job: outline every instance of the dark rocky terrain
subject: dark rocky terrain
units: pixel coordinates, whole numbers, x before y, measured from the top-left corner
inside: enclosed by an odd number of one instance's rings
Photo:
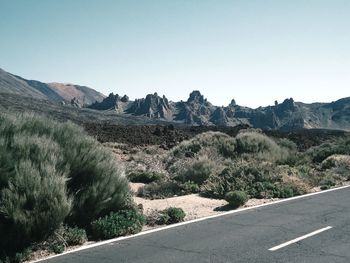
[[[85,105],[88,105],[97,101],[102,101],[105,97],[104,95],[88,87],[70,84],[56,83],[44,83],[39,81],[33,80],[28,80],[18,76],[12,74],[0,69],[0,93],[7,93],[14,94],[37,99],[46,100],[54,102],[58,102],[64,104],[70,104],[76,107],[81,107]]]
[[[98,140],[103,143],[108,142],[114,142],[132,145],[158,145],[165,149],[171,148],[184,140],[188,140],[199,134],[209,131],[216,131],[225,133],[233,137],[237,135],[240,130],[248,128],[250,127],[246,125],[238,125],[233,127],[223,126],[185,126],[163,125],[139,125],[135,126],[129,125],[128,126],[122,125],[85,123],[84,127],[87,132]],[[313,146],[319,145],[326,141],[349,136],[349,132],[338,130],[312,129],[303,129],[296,131],[289,132],[274,130],[276,131],[266,130],[263,131],[266,135],[277,138],[286,138],[292,141],[297,145],[299,150],[303,151]]]

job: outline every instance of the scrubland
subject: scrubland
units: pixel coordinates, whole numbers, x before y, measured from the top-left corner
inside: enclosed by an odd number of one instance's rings
[[[89,241],[95,241],[140,232],[145,225],[153,227],[159,225],[170,224],[224,210],[233,209],[255,202],[291,197],[344,184],[350,179],[350,137],[329,138],[321,143],[305,149],[285,138],[268,136],[259,130],[251,129],[240,130],[236,136],[230,136],[224,133],[208,131],[178,143],[170,149],[154,145],[139,146],[108,142],[102,144],[86,134],[82,128],[69,122],[59,123],[46,118],[29,114],[17,114],[1,113],[0,121],[0,260],[4,262],[20,262],[26,260],[38,251],[45,251],[49,253],[60,253],[72,246],[81,245]],[[196,200],[198,206],[205,205],[205,199],[210,205],[206,206],[206,214],[191,211],[191,204],[182,205],[187,201]],[[130,182],[140,185],[133,191],[130,187]],[[166,199],[166,205],[160,201]]]

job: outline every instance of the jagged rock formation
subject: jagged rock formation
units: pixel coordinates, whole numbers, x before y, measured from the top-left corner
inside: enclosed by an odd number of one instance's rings
[[[189,125],[208,125],[225,126],[246,125],[267,130],[276,130],[276,129],[288,131],[297,130],[304,128],[315,128],[350,129],[350,98],[346,98],[332,103],[323,103],[305,104],[296,102],[291,98],[285,100],[281,103],[275,101],[273,106],[261,107],[254,109],[237,105],[234,98],[227,107],[220,107],[212,105],[199,91],[193,91],[189,96],[188,101],[173,102],[169,102],[165,96],[161,97],[156,93],[147,95],[146,98],[129,101],[123,104],[123,107],[116,107],[120,102],[120,97],[118,96],[109,104],[110,97],[106,98],[103,102],[91,105],[90,108],[101,109],[123,109],[118,113],[123,113],[138,116],[144,116],[153,119],[157,119],[177,122]],[[105,107],[101,106],[109,105]]]
[[[184,123],[191,125],[209,125],[210,123],[209,119],[211,115],[215,110],[212,104],[205,99],[203,95],[198,91],[193,91],[186,102],[180,102],[176,103],[176,108],[178,109],[178,113],[176,114],[174,119],[180,121],[184,121]]]
[[[146,117],[159,119],[160,118],[168,120],[172,120],[172,105],[170,105],[168,100],[165,96],[161,97],[156,93],[152,94],[147,94],[146,98],[140,99],[135,100],[125,112],[140,116],[146,116]]]
[[[125,95],[122,97],[117,94],[115,95],[112,93],[110,93],[108,97],[106,97],[103,101],[99,102],[96,101],[96,102],[89,106],[89,108],[99,110],[114,110],[118,112],[119,113],[123,113],[126,108],[127,108],[129,103],[129,99],[127,95]]]

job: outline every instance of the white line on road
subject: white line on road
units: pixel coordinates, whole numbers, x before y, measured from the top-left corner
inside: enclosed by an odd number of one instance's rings
[[[327,226],[327,227],[314,231],[310,233],[297,238],[284,243],[277,246],[273,247],[268,250],[273,251],[275,251],[282,248],[292,244],[298,242],[302,240],[318,234],[327,230],[331,229],[333,227],[331,226]]]

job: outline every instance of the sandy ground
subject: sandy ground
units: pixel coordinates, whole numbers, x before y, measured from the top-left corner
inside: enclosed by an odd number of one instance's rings
[[[225,207],[228,203],[224,200],[213,199],[207,198],[202,197],[197,194],[191,194],[189,195],[181,196],[162,199],[151,200],[138,197],[134,197],[134,201],[138,204],[142,204],[144,211],[145,216],[149,214],[154,210],[163,210],[169,207],[177,207],[182,208],[186,214],[185,221],[213,215],[225,212]],[[278,200],[279,199],[251,199],[243,206],[246,207],[254,206]],[[139,187],[144,185],[140,183],[131,183],[130,186],[135,193]]]

